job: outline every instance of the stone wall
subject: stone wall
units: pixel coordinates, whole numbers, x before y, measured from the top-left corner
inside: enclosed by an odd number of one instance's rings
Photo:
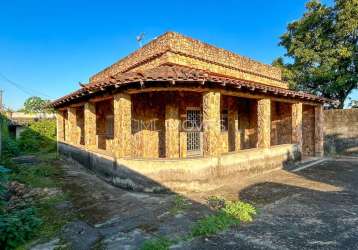
[[[111,148],[113,138],[114,136],[113,131],[114,123],[113,119],[114,115],[113,110],[113,99],[102,101],[96,103],[96,121],[97,127],[96,125],[97,144],[98,148],[105,150],[112,151],[112,146]]]
[[[133,146],[132,147],[132,157],[137,158],[161,158],[166,157],[167,153],[170,158],[186,157],[186,137],[183,124],[186,119],[186,112],[187,108],[197,108],[202,110],[202,94],[198,93],[182,92],[176,92],[172,93],[144,93],[132,95],[133,114],[132,125]],[[179,126],[179,140],[171,140],[172,143],[170,152],[166,152],[166,143],[168,140],[165,129],[166,123],[166,105],[171,105],[174,107],[178,107],[178,121],[172,121],[171,125]],[[173,148],[178,148],[178,154],[173,153]],[[170,132],[175,135],[175,130]],[[167,115],[167,119],[169,119],[168,114]]]
[[[276,102],[272,102],[271,105],[271,145],[290,144],[292,139],[292,104],[288,103]]]
[[[339,154],[358,155],[358,109],[346,109],[342,110],[324,110],[324,148],[326,154]]]
[[[141,94],[132,95],[132,135],[133,139],[132,156],[138,158],[152,158],[165,157],[165,112],[166,96],[158,93],[143,93]]]
[[[238,133],[239,149],[245,149],[256,148],[257,144],[257,101],[252,99],[248,99],[238,98],[238,127],[239,131]]]

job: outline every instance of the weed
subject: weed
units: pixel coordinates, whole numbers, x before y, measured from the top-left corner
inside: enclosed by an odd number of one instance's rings
[[[208,216],[202,219],[197,222],[196,223],[192,229],[192,235],[193,237],[200,236],[207,236],[215,234],[221,231],[225,230],[231,226],[239,224],[239,220],[232,217],[228,215],[223,212],[216,213],[218,214]]]
[[[145,241],[143,245],[142,245],[140,249],[143,250],[165,250],[169,249],[169,248],[173,243],[172,241],[165,237],[158,237],[158,238],[150,240]]]
[[[208,216],[196,222],[192,230],[192,236],[207,236],[215,234],[221,231],[225,230],[234,225],[238,225],[240,221],[247,222],[252,221],[252,217],[256,214],[256,209],[251,205],[247,203],[239,201],[232,202],[216,197],[210,197],[208,201],[209,205],[219,211],[216,214]]]
[[[170,213],[174,215],[179,213],[186,209],[188,206],[189,205],[186,199],[179,195],[176,195],[173,203],[173,207],[170,209]]]
[[[209,198],[208,196],[207,202],[209,207],[215,210],[218,210],[224,207],[225,205],[225,199],[221,197],[215,196],[210,196]]]

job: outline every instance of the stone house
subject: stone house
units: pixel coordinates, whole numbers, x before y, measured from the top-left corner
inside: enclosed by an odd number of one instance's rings
[[[233,53],[169,31],[131,54],[91,77],[88,84],[81,85],[80,89],[56,100],[52,104],[57,111],[58,147],[60,153],[93,170],[101,176],[116,185],[137,190],[155,191],[164,187],[174,189],[196,183],[216,182],[246,173],[255,173],[283,166],[285,162],[305,156],[321,156],[323,152],[323,132],[322,127],[323,103],[331,101],[320,97],[300,92],[289,90],[287,83],[282,81],[280,69],[251,60]]]

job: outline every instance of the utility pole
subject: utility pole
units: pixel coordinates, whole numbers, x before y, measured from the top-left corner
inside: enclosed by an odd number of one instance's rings
[[[0,159],[2,159],[2,140],[3,124],[4,115],[3,108],[3,90],[0,90]]]
[[[3,90],[0,90],[0,111],[3,111]]]

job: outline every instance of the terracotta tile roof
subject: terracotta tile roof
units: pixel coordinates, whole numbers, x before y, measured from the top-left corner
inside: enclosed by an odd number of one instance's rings
[[[143,84],[147,82],[174,81],[182,82],[210,82],[222,87],[236,87],[237,91],[246,90],[251,92],[275,95],[291,98],[323,103],[328,102],[333,102],[332,100],[305,93],[266,85],[251,81],[238,79],[207,72],[203,70],[195,69],[183,66],[175,65],[164,65],[140,72],[132,72],[120,73],[114,76],[109,77],[102,81],[93,82],[88,84],[76,91],[60,98],[50,104],[54,107],[58,107],[64,105],[69,102],[74,102],[83,97],[93,95],[97,92],[104,92],[111,87],[120,87],[126,85],[137,83]]]

